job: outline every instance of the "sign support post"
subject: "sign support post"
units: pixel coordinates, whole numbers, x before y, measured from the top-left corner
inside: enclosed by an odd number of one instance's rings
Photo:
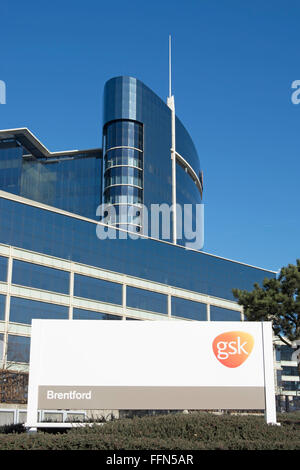
[[[273,345],[272,327],[270,322],[262,322],[262,334],[263,350],[263,354],[265,389],[265,419],[267,424],[274,425],[279,425],[276,420],[276,412],[275,389],[274,379],[273,356]]]

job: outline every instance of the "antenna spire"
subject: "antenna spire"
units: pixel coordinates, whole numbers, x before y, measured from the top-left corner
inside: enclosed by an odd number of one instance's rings
[[[167,99],[167,104],[171,111],[171,149],[172,175],[172,232],[173,243],[177,245],[177,207],[176,182],[176,138],[175,133],[176,129],[175,122],[176,119],[175,114],[175,102],[173,94],[172,96],[171,69],[171,35],[169,35],[169,95]]]
[[[171,35],[169,35],[169,97],[173,96],[172,95],[172,91],[171,84],[172,86],[171,79],[171,75],[172,71],[171,66]]]
[[[171,110],[175,111],[175,108],[174,97],[172,94],[172,60],[171,41],[171,35],[169,35],[169,94],[167,98],[167,104]]]

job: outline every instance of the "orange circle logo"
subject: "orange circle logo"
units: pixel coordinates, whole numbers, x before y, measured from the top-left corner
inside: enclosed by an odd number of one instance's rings
[[[220,334],[214,339],[213,344],[213,350],[215,355],[219,362],[225,366],[230,368],[234,368],[238,367],[245,362],[251,353],[254,345],[254,339],[251,334],[239,331],[233,331]]]

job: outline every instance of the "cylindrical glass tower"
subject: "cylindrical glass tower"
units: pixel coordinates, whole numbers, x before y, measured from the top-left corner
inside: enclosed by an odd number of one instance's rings
[[[129,120],[122,119],[110,122],[105,125],[103,134],[104,164],[104,203],[112,207],[110,213],[108,222],[112,225],[135,232],[140,232],[141,228],[143,196],[143,125],[137,122]]]

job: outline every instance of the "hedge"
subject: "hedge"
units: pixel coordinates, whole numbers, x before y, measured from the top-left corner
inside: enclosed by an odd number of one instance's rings
[[[0,435],[0,450],[137,450],[205,450],[300,450],[300,413],[291,418],[287,416],[280,416],[281,426],[267,426],[262,416],[247,416],[215,415],[208,413],[193,412],[187,415],[177,414],[144,417],[140,418],[122,419],[107,423],[102,426],[94,425],[92,427],[72,428],[68,432],[52,434],[40,431],[33,434],[23,434],[9,433]]]

